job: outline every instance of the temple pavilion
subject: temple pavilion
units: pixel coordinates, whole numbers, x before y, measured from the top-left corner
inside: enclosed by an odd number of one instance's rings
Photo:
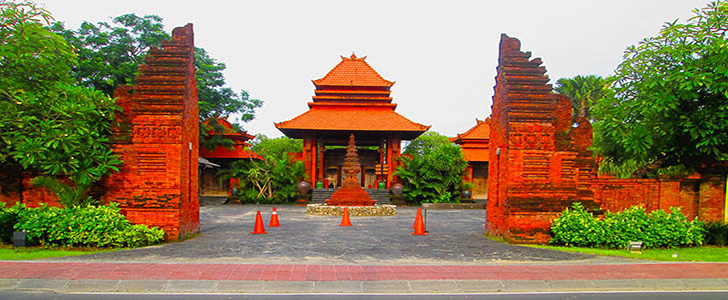
[[[464,180],[473,183],[472,196],[473,199],[487,199],[488,185],[489,149],[491,119],[489,118],[484,121],[475,119],[477,124],[464,133],[459,134],[455,137],[450,139],[450,141],[460,146],[463,153],[464,158],[469,164],[464,173]]]
[[[353,54],[349,57],[341,57],[341,61],[321,79],[313,80],[315,91],[312,101],[308,103],[309,110],[290,120],[274,124],[286,136],[296,139],[303,139],[303,150],[301,156],[306,168],[307,177],[314,186],[339,187],[343,181],[342,168],[350,135],[355,134],[357,150],[362,170],[357,174],[357,180],[366,188],[376,187],[378,183],[386,183],[386,188],[390,187],[394,179],[392,173],[398,164],[397,159],[400,155],[400,144],[402,140],[413,140],[431,127],[417,123],[395,112],[397,106],[390,95],[390,89],[395,82],[384,79],[365,61],[366,57],[358,57]]]
[[[218,145],[213,149],[208,149],[203,146],[199,147],[200,168],[199,173],[199,192],[200,196],[226,196],[230,195],[231,188],[237,184],[238,180],[235,177],[228,180],[220,180],[221,176],[217,174],[220,169],[230,168],[231,163],[240,159],[262,159],[262,157],[249,149],[250,145],[247,141],[252,140],[255,136],[248,133],[237,128],[224,117],[218,117],[203,121],[203,128],[208,128],[206,139],[220,138],[232,141],[232,145]]]

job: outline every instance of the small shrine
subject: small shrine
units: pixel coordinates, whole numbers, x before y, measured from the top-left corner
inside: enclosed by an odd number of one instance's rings
[[[487,199],[488,195],[488,178],[489,156],[490,126],[491,118],[485,120],[476,120],[476,125],[471,128],[464,133],[458,135],[450,140],[461,148],[464,158],[468,162],[468,166],[464,172],[464,181],[469,182],[473,184],[471,199]]]
[[[371,199],[367,192],[363,190],[359,182],[357,181],[356,176],[361,170],[361,166],[359,161],[355,144],[355,137],[352,133],[350,137],[344,162],[342,169],[346,177],[341,188],[335,191],[332,195],[330,199],[325,202],[329,205],[336,206],[369,206],[374,205],[375,201]]]
[[[314,187],[322,187],[337,188],[342,186],[347,177],[344,171],[344,164],[347,151],[346,145],[352,133],[356,136],[359,171],[354,178],[359,185],[368,188],[384,187],[389,188],[395,179],[392,174],[398,163],[397,159],[400,155],[402,140],[413,140],[431,127],[414,122],[395,112],[397,104],[392,103],[391,88],[395,82],[384,79],[365,61],[366,57],[358,57],[353,54],[349,57],[341,57],[341,61],[321,79],[313,80],[315,91],[312,101],[308,103],[309,110],[290,120],[274,124],[284,134],[290,138],[303,139],[303,152],[298,156],[304,162],[308,179]]]

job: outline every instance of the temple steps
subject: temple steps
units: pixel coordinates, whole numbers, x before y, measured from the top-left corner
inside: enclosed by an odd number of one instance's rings
[[[376,200],[376,204],[390,204],[391,202],[388,189],[373,189],[363,188],[375,202]],[[329,199],[336,189],[332,188],[315,188],[312,193],[311,202],[309,203],[325,203],[325,200]]]

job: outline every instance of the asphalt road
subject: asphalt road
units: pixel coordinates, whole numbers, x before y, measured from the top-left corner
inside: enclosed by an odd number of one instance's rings
[[[263,295],[228,295],[222,294],[212,295],[190,294],[114,294],[110,295],[94,294],[58,294],[42,292],[18,292],[0,293],[0,300],[11,299],[44,300],[119,300],[123,299],[156,300],[178,299],[185,300],[241,300],[246,299],[281,300],[335,299],[360,300],[366,299],[387,300],[397,300],[420,299],[433,300],[456,299],[501,299],[505,300],[520,299],[531,299],[535,300],[546,299],[593,300],[610,300],[633,299],[656,300],[698,299],[705,300],[719,300],[728,299],[728,291],[712,292],[691,292],[614,292],[592,293],[541,293],[475,294],[410,295],[399,295],[395,294],[381,295],[359,295],[315,294]]]

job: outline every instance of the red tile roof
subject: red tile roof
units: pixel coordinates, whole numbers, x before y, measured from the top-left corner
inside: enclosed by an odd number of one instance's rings
[[[252,139],[256,136],[251,135],[244,131],[241,131],[235,128],[227,119],[227,117],[218,117],[216,118],[209,119],[202,122],[205,125],[210,125],[211,122],[215,121],[223,127],[223,133],[217,133],[213,130],[209,130],[207,134],[212,135],[220,134],[228,138],[236,138],[245,141]]]
[[[478,120],[476,118],[476,125],[464,133],[450,139],[450,141],[456,143],[461,147],[465,160],[471,162],[489,162],[489,154],[490,125],[491,119],[489,118],[484,121]]]
[[[463,151],[464,159],[469,162],[488,162],[489,160],[489,149],[487,148],[463,148],[462,151]]]
[[[239,130],[231,123],[227,119],[227,117],[219,117],[203,121],[203,124],[209,125],[213,122],[216,122],[223,127],[223,133],[218,133],[213,129],[208,131],[208,135],[220,135],[225,138],[232,140],[234,144],[232,147],[219,146],[212,150],[208,150],[204,147],[200,147],[199,156],[205,158],[229,158],[242,159],[246,158],[263,159],[258,154],[248,149],[251,145],[245,142],[255,137],[255,136]]]
[[[248,149],[243,145],[234,145],[232,149],[223,146],[219,146],[212,150],[208,150],[203,147],[200,147],[199,156],[205,158],[224,158],[245,159],[250,158],[262,160],[262,157],[256,153]]]
[[[409,132],[416,134],[415,137],[428,130],[430,126],[423,125],[412,121],[394,111],[396,104],[353,104],[331,103],[315,103],[309,102],[310,110],[288,121],[275,123],[276,127],[287,135],[292,133],[297,130],[340,131],[369,131],[392,132]]]
[[[464,133],[460,134],[456,137],[449,139],[453,142],[457,144],[461,144],[467,140],[489,140],[490,136],[490,117],[483,121],[476,119],[476,125]]]
[[[349,59],[341,55],[342,61],[337,65],[322,78],[317,80],[312,81],[317,87],[322,86],[355,86],[378,87],[391,87],[395,82],[386,80],[381,76],[365,61],[366,57],[357,58],[353,53]]]

